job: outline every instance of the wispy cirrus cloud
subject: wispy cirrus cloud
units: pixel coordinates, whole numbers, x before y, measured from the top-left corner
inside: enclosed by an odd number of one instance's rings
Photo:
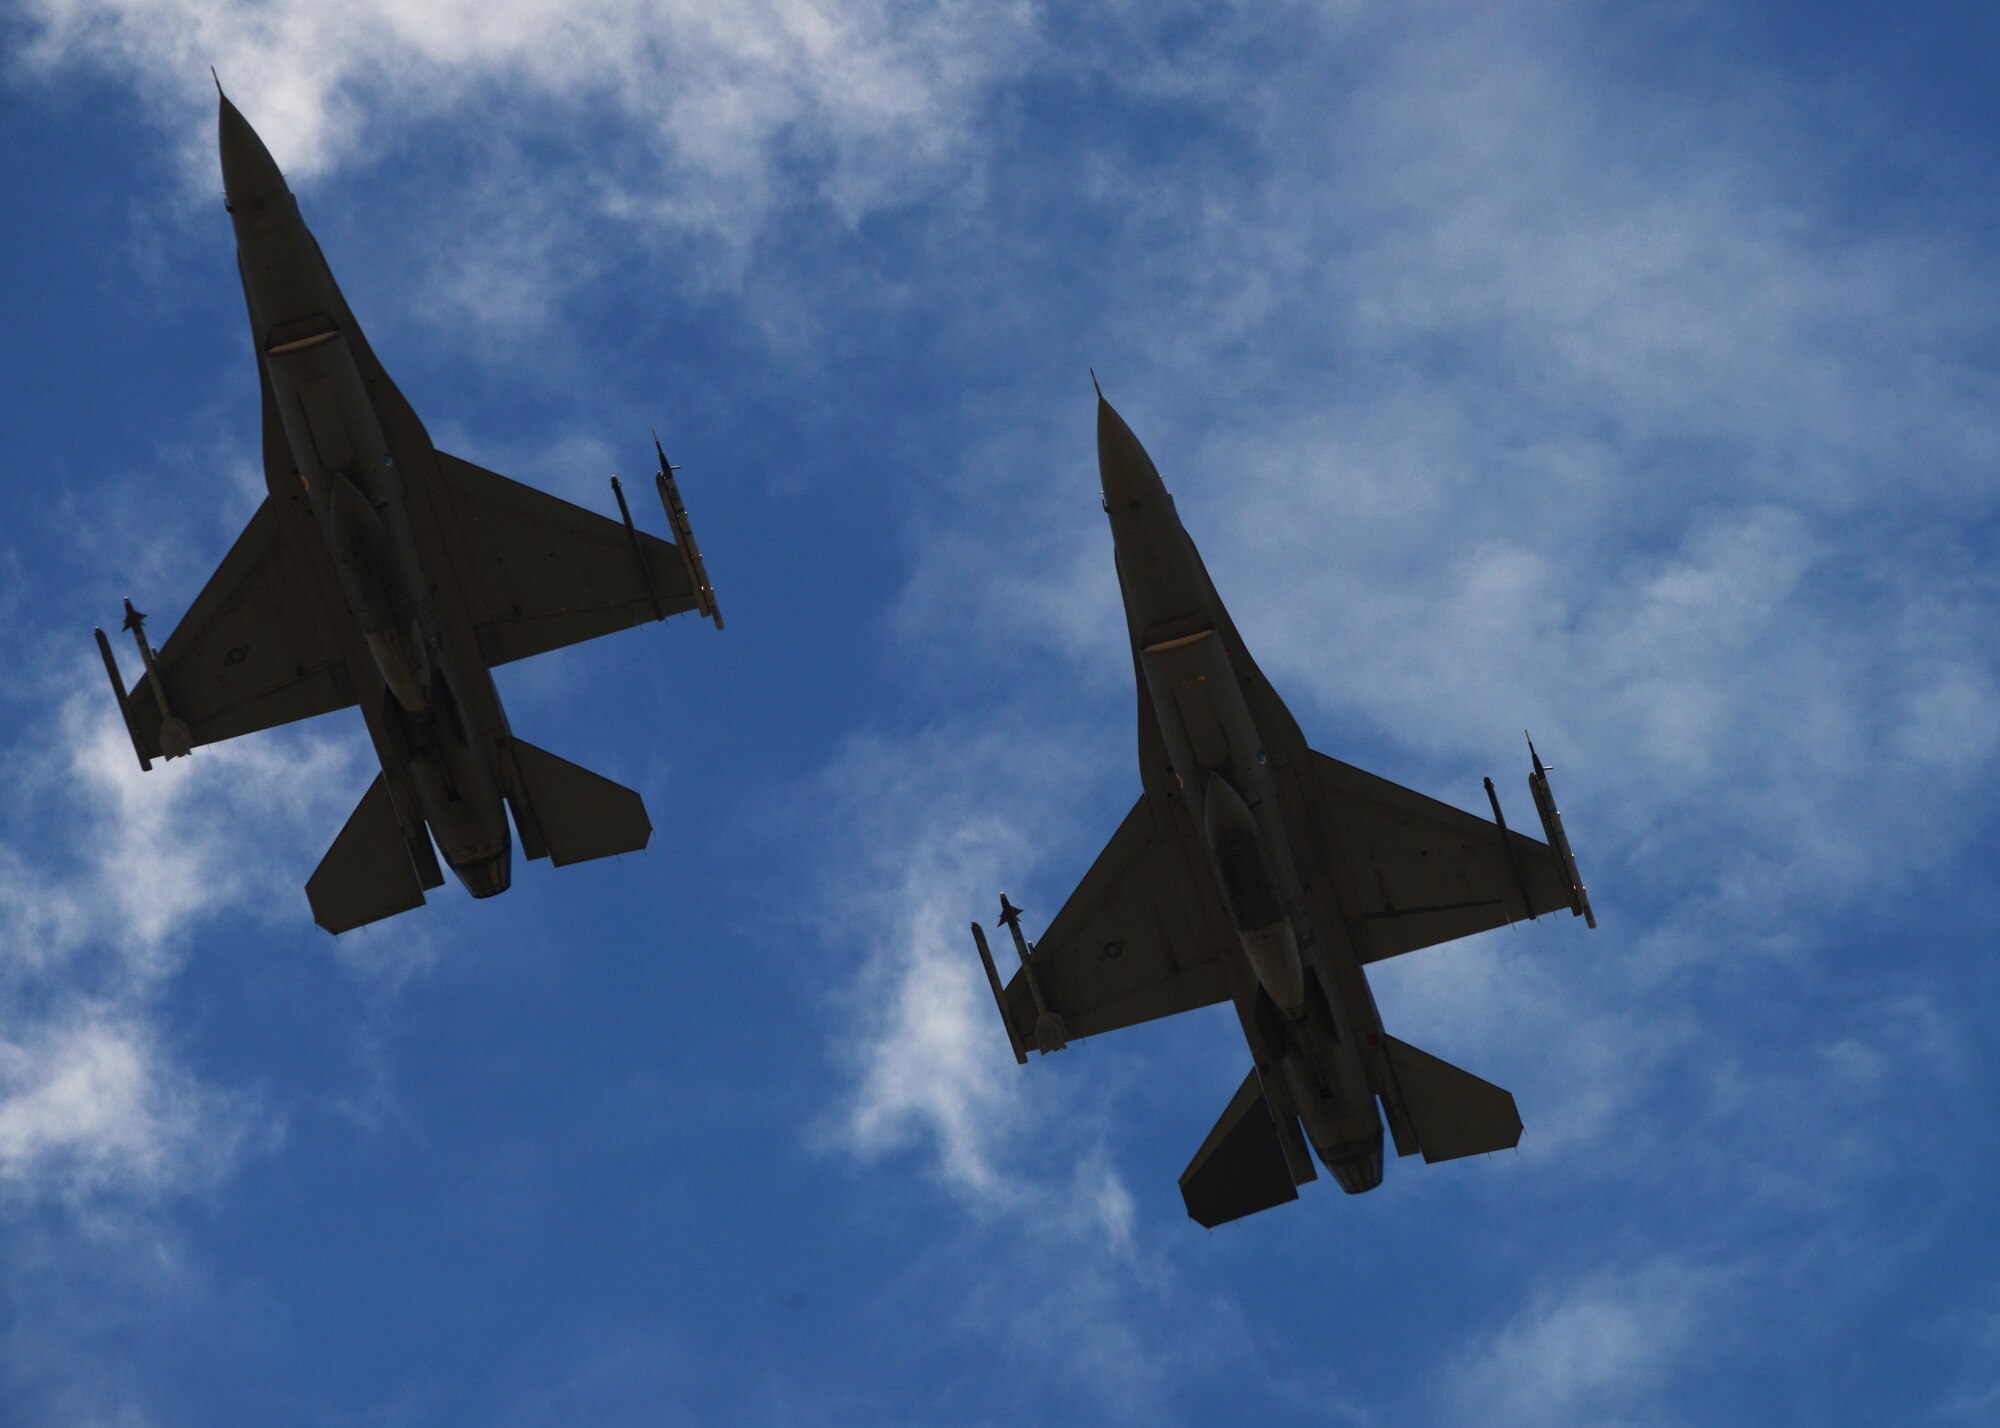
[[[350,280],[357,248],[388,249],[362,313],[405,312],[464,356],[501,368],[530,367],[545,384],[598,344],[566,329],[602,282],[644,271],[643,297],[729,301],[767,347],[801,361],[827,329],[823,285],[852,288],[856,279],[823,262],[775,278],[787,246],[854,240],[864,222],[920,204],[976,202],[999,101],[1042,52],[1033,6],[936,0],[767,0],[735,7],[690,0],[507,0],[498,6],[451,0],[327,7],[300,0],[138,0],[105,5],[32,0],[15,76],[47,82],[88,71],[134,86],[175,141],[187,199],[212,202],[217,186],[209,64],[264,137]],[[376,162],[366,210],[340,207],[337,179]]]
[[[925,182],[969,146],[975,112],[993,81],[1016,68],[1031,37],[1029,7],[849,0],[769,0],[724,8],[674,0],[506,0],[498,4],[445,0],[327,7],[297,0],[266,4],[221,0],[97,4],[33,0],[24,64],[44,74],[81,62],[131,77],[183,134],[190,170],[211,187],[210,116],[204,72],[212,64],[291,172],[309,176],[348,161],[380,141],[385,115],[407,120],[452,111],[484,111],[503,128],[512,111],[572,110],[592,134],[600,179],[640,150],[652,159],[650,182],[624,164],[629,179],[600,194],[599,213],[637,215],[674,227],[741,235],[804,174],[810,190],[850,219]]]
[[[1716,1328],[1712,1319],[1727,1276],[1691,1270],[1670,1262],[1652,1262],[1631,1270],[1598,1272],[1554,1291],[1537,1293],[1512,1319],[1468,1348],[1443,1381],[1444,1421],[1478,1420],[1498,1424],[1675,1424],[1690,1421],[1679,1405],[1686,1400],[1670,1390],[1688,1352]]]
[[[1003,730],[950,727],[902,738],[870,737],[851,744],[820,779],[826,827],[815,833],[852,853],[829,871],[827,908],[841,937],[864,949],[858,978],[840,991],[841,1022],[850,1029],[834,1052],[853,1078],[826,1130],[828,1141],[871,1159],[918,1144],[934,1150],[943,1181],[978,1207],[1017,1207],[1034,1194],[1030,1183],[997,1167],[994,1148],[1025,1123],[1029,1109],[1011,1059],[992,1055],[1006,1044],[970,939],[971,910],[990,903],[1005,874],[1031,857],[1034,821],[974,811],[1005,787],[1007,770],[1028,761],[1052,778],[1047,790],[1024,789],[1004,804],[1012,813],[1021,794],[1053,813],[1051,791],[1065,782],[1063,753],[1040,759]]]
[[[252,914],[289,907],[301,896],[270,850],[301,846],[338,820],[333,811],[352,773],[350,753],[309,737],[214,748],[142,776],[106,692],[101,699],[72,695],[6,755],[14,791],[0,859],[0,1188],[16,1206],[54,1203],[82,1209],[106,1199],[144,1204],[215,1185],[247,1147],[274,1134],[279,1121],[252,1090],[209,1084],[189,1069],[156,1012],[164,989],[185,963],[195,931],[222,911]]]
[[[1990,501],[1995,377],[1980,357],[1991,330],[1962,299],[1995,276],[1952,238],[1835,222],[1832,163],[1787,121],[1786,92],[1722,69],[1673,92],[1607,80],[1578,53],[1602,16],[1588,5],[1536,6],[1302,27],[1241,105],[1228,50],[1188,63],[1176,96],[1231,134],[1229,153],[1158,156],[1139,133],[1115,128],[1084,139],[1116,262],[1065,253],[1046,286],[1010,268],[1017,322],[1083,330],[1117,401],[1152,449],[1248,638],[1308,723],[1394,760],[1383,771],[1465,799],[1528,723],[1544,738],[1611,908],[1632,899],[1656,954],[1685,957],[1704,938],[1777,947],[1800,915],[1950,856],[1981,815],[1976,790],[2000,749],[2000,673],[1979,529],[1961,523]],[[1016,659],[1105,718],[1126,686],[1106,534],[1090,505],[1089,393],[1026,373],[1010,399],[983,393],[956,479],[923,499],[898,636],[930,649],[977,628],[979,657]]]
[[[354,753],[305,730],[212,747],[142,775],[94,661],[46,670],[14,694],[49,696],[41,713],[21,722],[3,757],[10,798],[0,817],[0,1228],[9,1266],[0,1322],[0,1393],[27,1423],[149,1423],[163,1396],[141,1367],[150,1346],[184,1348],[234,1313],[175,1219],[178,1208],[219,1197],[246,1160],[282,1145],[289,1111],[260,1081],[235,1081],[202,1068],[190,1027],[170,1010],[175,986],[224,918],[270,929],[307,920],[296,874],[353,796]]]
[[[1524,1255],[1583,1222],[1645,1224],[1655,1255],[1588,1239],[1556,1271],[1507,1278],[1494,1323],[1426,1342],[1449,1387],[1423,1410],[1451,1422],[1484,1394],[1515,1416],[1645,1421],[1651,1400],[1763,1301],[1711,1275],[1769,1240],[1805,1241],[1795,1316],[1831,1314],[1854,1280],[1823,1271],[1830,1241],[1847,1260],[1894,1163],[1923,1175],[1896,1070],[1947,1096],[1959,1013],[1897,968],[1835,945],[1858,903],[1962,852],[1993,769],[1997,681],[1983,517],[1994,457],[1989,264],[1967,243],[1870,218],[1782,81],[1720,65],[1651,80],[1606,6],[1527,4],[1235,14],[1129,8],[1059,20],[1056,43],[1037,48],[1018,11],[978,23],[939,8],[925,54],[904,54],[875,9],[821,34],[804,8],[700,23],[665,9],[501,7],[488,37],[438,39],[454,12],[260,10],[241,63],[277,76],[245,100],[302,173],[366,156],[376,99],[401,119],[488,113],[498,76],[531,101],[607,119],[617,154],[495,234],[495,264],[462,276],[512,321],[537,324],[567,290],[506,285],[563,263],[568,206],[641,235],[698,230],[738,249],[786,202],[819,204],[846,219],[963,182],[966,201],[925,211],[926,236],[895,252],[896,294],[925,294],[924,356],[977,394],[941,404],[931,463],[909,480],[916,568],[894,630],[914,701],[970,687],[990,660],[1032,672],[1005,736],[981,741],[990,714],[907,718],[849,744],[827,777],[845,791],[828,881],[852,899],[827,939],[859,965],[840,1013],[830,1122],[878,1175],[913,1162],[1002,1249],[1060,1263],[981,1297],[1018,1377],[1081,1385],[1098,1350],[1130,1402],[1171,1419],[1179,1367],[1157,1349],[1189,1289],[1184,1252],[1129,1194],[1109,1123],[1124,1045],[1015,1083],[962,924],[1022,876],[1059,893],[1087,866],[1094,834],[1070,806],[1131,714],[1106,537],[1092,503],[1086,360],[1154,451],[1249,639],[1322,742],[1428,791],[1467,795],[1528,722],[1544,737],[1607,926],[1593,941],[1525,930],[1380,969],[1386,1011],[1411,1037],[1516,1087],[1530,1123],[1516,1178],[1489,1177],[1530,1209],[1508,1239]],[[167,23],[231,43],[234,7],[43,8],[47,64],[88,58],[148,77],[202,148],[208,122],[174,69],[199,63]],[[869,316],[884,292],[804,270],[772,285],[773,301],[817,319]],[[692,82],[656,113],[643,63],[605,62],[635,16],[659,27],[642,54]],[[1289,1224],[1332,1262],[1345,1205],[1318,1187]],[[1025,63],[1048,112],[981,127],[993,94]],[[1397,1176],[1381,1194],[1421,1205],[1450,1169]],[[54,899],[22,916],[57,931],[83,913]],[[842,78],[842,44],[877,57]]]
[[[1125,1076],[1105,1065],[1091,1084],[1014,1065],[967,924],[1013,881],[1083,835],[1061,795],[1089,781],[1076,752],[1008,713],[974,727],[956,721],[900,736],[870,735],[851,741],[811,790],[811,837],[845,851],[826,868],[819,934],[861,954],[858,974],[830,997],[831,1021],[843,1030],[831,1054],[844,1075],[816,1131],[822,1151],[869,1166],[921,1165],[967,1219],[937,1226],[944,1243],[899,1278],[890,1310],[897,1320],[920,1319],[998,1362],[1003,1389],[982,1397],[986,1422],[1059,1404],[1106,1422],[1171,1420],[1176,1386],[1208,1378],[1214,1366],[1174,1348],[1189,1339],[1241,1347],[1251,1341],[1232,1304],[1203,1290],[1139,1235],[1138,1207],[1105,1141],[1108,1111]],[[1011,946],[986,916],[996,958],[1012,958]],[[961,1268],[971,1262],[996,1267],[967,1286]]]

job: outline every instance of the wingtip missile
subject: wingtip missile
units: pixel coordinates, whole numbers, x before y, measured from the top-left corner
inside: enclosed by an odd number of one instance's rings
[[[714,589],[709,579],[699,547],[695,540],[688,514],[672,474],[680,468],[669,462],[655,429],[653,437],[659,462],[656,487],[682,559],[685,572],[695,599],[698,612],[710,619],[718,631],[724,627]]]
[[[93,632],[123,722],[142,771],[148,773],[153,765],[146,751],[131,708],[131,702],[108,637],[101,627],[96,627]]]
[[[1037,1013],[1035,1036],[1037,1051],[1046,1056],[1067,1046],[1067,1029],[1063,1018],[1048,1005],[1039,982],[1029,946],[1020,927],[1021,909],[1013,905],[1002,892],[1000,921],[1007,926],[1012,936]]]
[[[1589,928],[1596,928],[1595,916],[1547,777],[1551,767],[1543,764],[1535,750],[1530,736],[1528,740],[1531,755],[1532,769],[1529,779],[1530,791],[1550,847],[1556,852],[1569,882],[1573,914],[1584,917]]]
[[[1023,1041],[1008,1011],[1004,990],[983,929],[975,920],[971,925],[972,934],[983,965],[990,988],[1008,1036],[1011,1049],[1018,1064],[1025,1065],[1027,1060]]]
[[[145,635],[144,626],[147,616],[137,610],[128,596],[123,599],[125,618],[122,629],[131,633],[140,654],[146,682],[151,688],[161,716],[158,741],[162,755],[170,759],[191,753],[193,744],[189,726],[174,714],[169,704],[163,680],[158,668],[156,653]],[[114,688],[121,683],[114,673]],[[108,641],[104,646],[108,654]]]

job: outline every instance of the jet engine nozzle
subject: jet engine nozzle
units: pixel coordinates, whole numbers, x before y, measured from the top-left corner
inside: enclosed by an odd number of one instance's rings
[[[1380,1185],[1383,1178],[1383,1159],[1382,1136],[1378,1128],[1372,1141],[1344,1155],[1326,1157],[1325,1162],[1343,1191],[1351,1195],[1364,1193]]]
[[[447,864],[473,898],[480,899],[491,897],[507,890],[511,883],[511,842],[489,858]]]

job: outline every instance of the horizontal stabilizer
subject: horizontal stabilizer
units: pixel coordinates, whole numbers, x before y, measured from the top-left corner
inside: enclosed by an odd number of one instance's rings
[[[1179,1180],[1189,1217],[1208,1229],[1298,1198],[1295,1183],[1258,1073],[1254,1066]]]
[[[1513,1095],[1503,1089],[1397,1039],[1383,1037],[1404,1110],[1427,1163],[1514,1148],[1524,1130]]]
[[[316,924],[336,935],[424,904],[424,885],[414,864],[384,775],[379,773],[307,883],[306,890]]]
[[[651,825],[640,794],[527,743],[515,739],[512,748],[531,814],[550,859],[557,866],[643,850],[650,839]]]

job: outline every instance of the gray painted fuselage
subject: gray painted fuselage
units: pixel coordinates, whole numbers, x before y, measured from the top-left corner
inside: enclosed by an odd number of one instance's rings
[[[338,596],[353,626],[336,636],[354,652],[349,671],[379,683],[359,701],[395,800],[426,823],[443,859],[476,898],[505,891],[511,878],[511,841],[500,781],[486,750],[508,733],[496,689],[469,633],[440,606],[437,590],[402,477],[405,463],[436,460],[420,421],[377,364],[273,158],[241,113],[224,97],[218,117],[221,165],[248,309],[270,408],[276,412],[286,450],[274,450],[267,430],[266,473],[276,511],[297,510],[292,496],[302,487],[337,576]]]
[[[1279,770],[1306,767],[1311,753],[1297,724],[1258,672],[1146,452],[1117,413],[1099,398],[1098,445],[1104,504],[1110,522],[1138,684],[1141,776],[1156,821],[1182,830],[1184,877],[1216,886],[1230,917],[1240,955],[1225,957],[1231,996],[1279,1123],[1295,1113],[1323,1163],[1349,1193],[1370,1189],[1381,1181],[1383,1131],[1374,1082],[1363,1059],[1379,1044],[1380,1022],[1361,967],[1341,927],[1319,913],[1293,846],[1312,826]]]

